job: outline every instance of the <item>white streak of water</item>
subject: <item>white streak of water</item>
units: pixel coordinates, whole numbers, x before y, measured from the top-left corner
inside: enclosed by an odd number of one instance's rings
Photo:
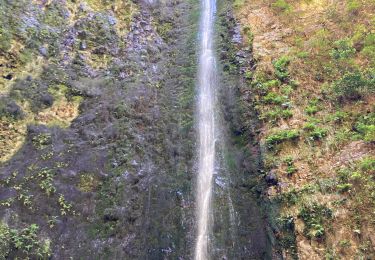
[[[198,231],[197,241],[195,251],[195,260],[206,260],[210,258],[209,247],[210,227],[212,223],[211,205],[212,187],[215,158],[215,133],[214,106],[215,100],[214,93],[216,82],[216,73],[215,58],[213,52],[213,45],[212,41],[213,35],[214,18],[216,5],[215,0],[202,0],[202,14],[200,24],[200,53],[198,77],[199,89],[199,111],[198,115],[199,125],[199,165],[197,185],[197,209]]]

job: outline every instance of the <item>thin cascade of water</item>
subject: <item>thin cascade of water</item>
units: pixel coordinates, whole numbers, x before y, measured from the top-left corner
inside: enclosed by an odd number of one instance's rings
[[[214,172],[215,154],[215,119],[214,109],[215,97],[214,97],[216,81],[216,63],[213,51],[213,45],[212,41],[213,35],[214,18],[216,5],[215,0],[202,0],[202,14],[200,24],[200,52],[198,78],[199,90],[198,118],[199,124],[199,164],[197,186],[197,209],[198,231],[197,241],[195,251],[195,260],[206,260],[210,258],[209,249],[209,244],[210,228],[212,220],[211,208],[212,182]]]

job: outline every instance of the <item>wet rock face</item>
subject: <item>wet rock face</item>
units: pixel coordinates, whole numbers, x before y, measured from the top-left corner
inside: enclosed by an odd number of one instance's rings
[[[234,18],[230,4],[222,0],[218,6],[218,29],[219,37],[217,41],[218,47],[218,52],[223,71],[220,72],[220,84],[218,88],[219,109],[222,115],[222,129],[223,133],[218,143],[225,139],[223,146],[218,145],[220,156],[219,162],[222,166],[217,172],[214,201],[214,215],[215,223],[213,228],[215,253],[214,257],[218,259],[271,259],[272,238],[265,210],[267,203],[262,196],[267,185],[263,177],[259,143],[257,141],[257,130],[259,125],[256,112],[252,104],[252,94],[247,81],[255,64],[250,48],[245,48],[240,41],[241,37],[237,22]]]
[[[19,24],[16,30],[27,31],[33,27],[36,32],[26,50],[46,64],[37,73],[13,79],[7,98],[9,105],[0,108],[5,113],[16,116],[24,112],[18,104],[29,103],[32,110],[26,113],[38,113],[58,103],[58,94],[53,92],[51,86],[61,86],[65,99],[81,99],[79,114],[69,127],[37,125],[28,126],[25,143],[15,156],[0,167],[0,199],[9,202],[9,206],[0,205],[0,216],[10,228],[20,229],[35,222],[39,228],[38,237],[43,241],[47,239],[51,241],[50,248],[52,257],[58,259],[78,258],[87,255],[100,258],[133,259],[189,257],[192,240],[193,221],[191,188],[192,126],[194,80],[195,72],[193,68],[196,58],[190,37],[195,39],[195,29],[188,21],[190,6],[185,3],[167,6],[155,1],[143,1],[138,4],[139,11],[133,17],[127,34],[119,34],[117,27],[121,21],[108,10],[95,10],[87,4],[82,3],[54,1],[40,2],[25,1],[24,6],[11,4],[5,6],[10,10],[15,7],[22,15],[23,19],[11,18]],[[165,29],[171,37],[167,44],[156,29],[164,19],[172,25]],[[15,32],[13,38],[22,42],[22,37]],[[43,28],[48,37],[39,34]]]

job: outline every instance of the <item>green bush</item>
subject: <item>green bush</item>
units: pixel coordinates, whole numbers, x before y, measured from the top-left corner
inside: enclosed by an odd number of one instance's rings
[[[353,14],[357,14],[357,13],[361,6],[361,3],[356,0],[349,0],[347,3],[347,9],[349,13]]]
[[[1,222],[0,223],[0,259],[6,259],[8,256],[9,255],[11,246],[10,247],[11,241],[11,236],[10,229],[6,225]]]
[[[275,87],[277,87],[281,85],[281,82],[278,80],[276,79],[272,79],[274,80],[271,80],[264,82],[264,86],[268,89]]]
[[[331,56],[334,60],[347,59],[354,57],[356,50],[353,46],[353,43],[348,39],[342,39],[335,42],[334,43],[334,48],[330,53]]]
[[[21,230],[13,229],[9,228],[6,224],[0,223],[0,259],[7,259],[11,256],[9,255],[18,256],[14,259],[48,259],[49,255],[51,257],[50,240],[43,240],[38,237],[39,226],[35,224],[31,224],[31,225]]]
[[[281,96],[274,92],[269,92],[263,99],[263,101],[267,104],[271,104],[280,105],[287,100],[284,96]]]
[[[347,73],[340,79],[334,82],[332,86],[333,88],[334,93],[339,97],[344,98],[351,100],[356,100],[360,98],[361,98],[362,93],[366,91],[369,82],[366,79],[363,75],[363,74],[357,71],[358,72],[351,72]]]
[[[361,137],[364,141],[369,142],[374,142],[375,140],[375,113],[369,113],[371,114],[360,117],[357,121],[355,125],[355,130],[362,135],[361,136]]]
[[[316,114],[319,110],[318,106],[314,105],[309,105],[305,108],[305,112],[309,115],[313,115]]]
[[[6,52],[7,51],[11,48],[11,44],[12,36],[10,32],[9,33],[10,29],[4,26],[4,24],[0,22],[0,51]]]
[[[316,140],[322,139],[322,138],[326,136],[328,131],[327,130],[327,129],[322,128],[318,127],[313,130],[315,131],[310,132],[310,135],[309,133],[311,139]]]
[[[363,140],[367,142],[374,142],[375,140],[375,125],[367,125],[360,123],[356,126],[356,128],[363,136]]]
[[[50,133],[42,133],[37,135],[32,138],[32,142],[35,147],[40,150],[41,149],[43,149],[52,143],[52,138]]]
[[[303,220],[305,224],[305,228],[304,232],[308,238],[323,238],[325,234],[325,232],[324,223],[325,219],[329,219],[332,218],[332,210],[323,205],[320,205],[316,203],[311,204],[313,205],[306,206],[306,205],[302,206],[299,212],[298,217],[302,219]]]
[[[284,0],[277,0],[277,1],[271,4],[271,7],[277,11],[287,12],[287,13],[291,11],[292,9],[292,7]]]
[[[372,65],[375,65],[375,33],[371,33],[367,35],[364,40],[364,44],[363,48],[361,52],[362,55],[369,60]]]
[[[310,123],[306,123],[302,128],[308,132],[308,137],[313,140],[317,140],[321,139],[326,136],[328,131],[324,128],[318,127],[315,123],[309,122]]]
[[[292,110],[288,109],[283,109],[281,112],[281,118],[285,119],[289,119],[289,118],[293,117],[293,113]]]
[[[294,90],[294,88],[290,85],[284,85],[281,89],[281,93],[287,96],[289,96]]]
[[[271,149],[276,145],[286,141],[293,140],[299,138],[300,134],[298,130],[293,130],[281,130],[275,133],[268,136],[265,141],[268,148]]]
[[[349,183],[344,183],[343,184],[339,184],[338,183],[337,188],[340,193],[348,192],[351,189],[353,185]]]
[[[375,174],[375,158],[367,157],[368,158],[364,158],[359,164],[359,167],[361,171],[371,174]]]
[[[286,81],[288,78],[289,77],[288,66],[290,63],[290,58],[286,56],[282,56],[277,60],[273,62],[273,65],[275,70],[275,74],[278,79],[282,81]]]
[[[268,120],[273,123],[277,122],[280,119],[288,119],[292,117],[293,115],[293,114],[292,110],[288,109],[283,109],[277,108],[277,109],[269,111],[264,114],[263,114],[261,118],[264,119]]]
[[[239,9],[244,5],[245,1],[243,0],[234,0],[234,2],[233,6],[235,9]]]
[[[329,115],[328,120],[333,122],[336,123],[341,123],[348,118],[349,115],[345,112],[342,111],[338,111],[333,114],[334,115]]]
[[[288,176],[290,176],[297,171],[297,169],[294,165],[294,161],[292,157],[290,156],[289,156],[285,158],[284,161],[287,166],[287,167],[286,171]]]

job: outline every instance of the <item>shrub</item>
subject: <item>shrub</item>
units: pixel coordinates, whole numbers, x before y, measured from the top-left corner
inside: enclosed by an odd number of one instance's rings
[[[279,105],[286,101],[286,98],[283,96],[281,96],[274,92],[269,92],[263,99],[264,102],[268,104],[274,104]]]
[[[309,105],[305,108],[305,112],[309,115],[313,115],[316,114],[319,110],[319,108],[315,105]]]
[[[288,176],[290,176],[297,171],[297,169],[294,165],[293,157],[289,156],[285,158],[284,161],[286,163],[287,167],[286,171]]]
[[[11,239],[10,229],[6,225],[1,222],[0,223],[0,259],[5,259],[7,258],[10,251],[10,247]]]
[[[281,112],[281,117],[284,119],[288,119],[292,117],[293,115],[293,114],[292,110],[288,109],[283,109]]]
[[[173,24],[170,22],[163,22],[165,23],[160,23],[157,27],[157,31],[162,38],[167,41],[170,37],[171,36],[170,34],[173,28]]]
[[[329,116],[328,119],[330,121],[332,121],[336,123],[341,123],[346,119],[348,118],[348,114],[345,112],[342,111],[338,111],[334,113],[335,114]]]
[[[277,0],[277,1],[271,4],[271,7],[277,11],[288,12],[290,12],[292,9],[290,5],[284,0]]]
[[[371,114],[360,117],[357,121],[355,125],[355,130],[362,135],[361,136],[361,137],[364,141],[369,142],[374,142],[375,140],[375,113],[371,113]]]
[[[60,194],[58,200],[58,201],[60,208],[60,213],[62,216],[66,215],[72,211],[72,205],[66,201],[65,197],[63,196],[65,195]]]
[[[349,240],[343,239],[345,240],[340,240],[339,242],[339,246],[341,247],[348,248],[346,247],[350,247],[351,244]]]
[[[332,213],[331,209],[327,208],[326,206],[317,204],[318,203],[313,203],[312,205],[308,206],[304,205],[300,210],[298,217],[300,217],[305,223],[305,229],[304,231],[307,237],[311,239],[312,238],[323,238],[325,234],[324,221],[324,220],[328,218],[332,218]]]
[[[362,55],[369,60],[372,65],[374,65],[375,63],[375,33],[369,33],[364,40],[364,44],[363,48],[361,52]]]
[[[353,185],[349,183],[344,183],[343,184],[339,184],[338,183],[337,188],[340,193],[348,192],[351,189]]]
[[[361,98],[361,94],[366,88],[368,83],[361,73],[359,72],[350,72],[345,74],[342,78],[338,80],[333,83],[333,90],[338,97],[345,98],[351,100],[356,100],[360,98]]]
[[[11,252],[15,252],[21,259],[47,259],[50,255],[51,257],[50,240],[43,240],[38,237],[39,226],[35,224],[31,224],[31,225],[21,230],[13,229],[9,228],[6,224],[0,223],[0,259],[8,259]]]
[[[243,0],[235,0],[233,6],[235,9],[239,9],[240,8],[244,5],[245,1]]]
[[[80,176],[80,181],[78,185],[79,190],[83,192],[91,192],[95,190],[99,184],[97,177],[93,174],[85,173]]]
[[[313,140],[317,140],[321,139],[327,135],[327,129],[318,127],[315,123],[309,122],[304,125],[303,129],[307,131],[308,133],[309,138]]]
[[[313,131],[316,127],[316,125],[314,123],[310,122],[305,124],[304,123],[303,129],[309,131]]]
[[[270,121],[271,123],[275,123],[280,119],[288,119],[292,117],[293,115],[293,114],[292,110],[288,109],[284,109],[276,108],[275,110],[271,110],[262,115],[261,119],[266,119]]]
[[[271,149],[276,145],[289,140],[293,140],[297,139],[300,135],[299,131],[294,129],[292,130],[281,130],[273,134],[269,135],[266,139],[266,144],[269,149]]]
[[[322,128],[318,127],[313,130],[315,131],[310,132],[310,135],[309,133],[311,139],[316,140],[322,139],[322,138],[326,136],[328,131],[327,130],[327,129]]]
[[[357,14],[357,13],[361,6],[361,3],[356,0],[349,0],[347,4],[347,9],[349,13],[353,14]]]
[[[24,114],[20,106],[17,105],[13,100],[9,100],[5,98],[0,98],[0,118],[3,117],[4,117],[16,120],[21,119],[24,117]]]
[[[11,47],[12,34],[10,32],[10,28],[5,27],[3,23],[1,21],[0,23],[0,51],[7,52]],[[2,18],[4,18],[3,16]]]
[[[47,196],[49,196],[56,192],[56,188],[54,186],[53,178],[55,174],[53,170],[52,169],[44,168],[38,173],[38,177],[40,178],[39,185],[39,187],[45,192]]]
[[[370,174],[375,174],[375,158],[367,157],[368,158],[364,158],[359,164],[359,167],[361,171],[366,172]]]
[[[277,87],[281,85],[281,82],[279,80],[275,79],[271,80],[270,80],[264,83],[264,87],[266,87],[268,89],[275,87]]]
[[[282,56],[277,60],[273,62],[273,65],[275,70],[275,74],[278,79],[282,81],[286,81],[288,78],[289,77],[288,66],[290,63],[290,58],[286,56]]]
[[[37,135],[32,138],[32,142],[34,146],[38,149],[42,149],[51,144],[52,142],[51,134],[49,133],[40,133],[42,134]]]
[[[353,48],[353,43],[348,39],[342,39],[335,42],[334,43],[334,48],[330,53],[331,57],[335,60],[346,59],[353,57],[356,51],[354,47]]]
[[[281,91],[283,94],[288,96],[293,92],[294,88],[290,85],[284,85],[281,90]]]
[[[375,140],[375,125],[367,125],[360,123],[356,126],[356,128],[363,136],[363,140],[367,142],[374,142]]]

